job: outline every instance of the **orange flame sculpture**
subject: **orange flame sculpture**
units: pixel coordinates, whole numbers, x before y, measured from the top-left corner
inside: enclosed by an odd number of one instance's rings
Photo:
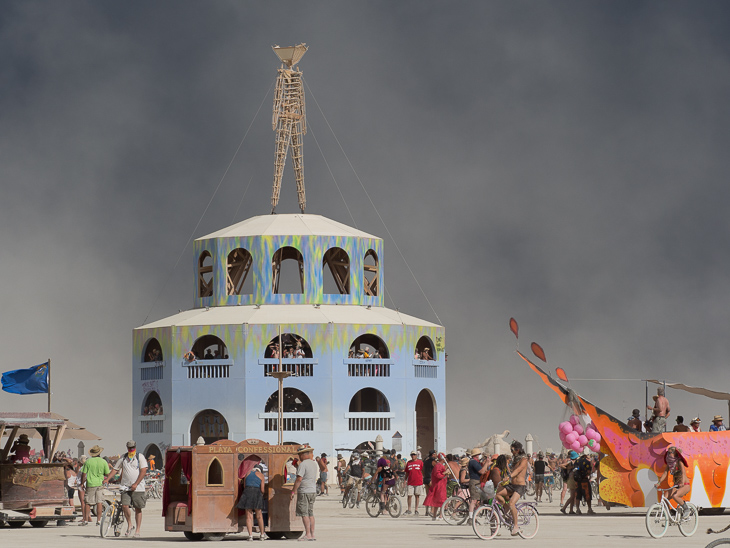
[[[688,462],[687,472],[691,487],[688,500],[700,507],[730,507],[730,491],[725,488],[730,460],[730,431],[714,432],[694,432],[640,433],[562,385],[518,351],[519,355],[561,399],[576,414],[590,417],[601,436],[601,452],[605,454],[601,462],[600,472],[605,478],[600,485],[600,495],[603,500],[633,507],[648,506],[659,500],[655,485],[665,468],[664,454],[667,447],[672,444],[680,448]]]

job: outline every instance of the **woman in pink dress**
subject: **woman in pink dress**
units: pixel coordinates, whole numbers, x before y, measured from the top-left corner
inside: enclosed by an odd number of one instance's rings
[[[440,453],[437,461],[434,465],[432,470],[430,490],[424,502],[424,506],[429,507],[433,507],[432,516],[433,520],[442,519],[440,512],[441,508],[447,497],[447,483],[445,454]]]

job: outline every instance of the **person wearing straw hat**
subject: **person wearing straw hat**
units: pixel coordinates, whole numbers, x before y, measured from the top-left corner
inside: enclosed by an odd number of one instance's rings
[[[84,464],[81,470],[81,483],[86,485],[84,497],[85,506],[83,519],[80,525],[87,525],[91,520],[90,511],[91,505],[96,504],[96,516],[97,520],[96,524],[100,525],[102,514],[102,504],[103,500],[102,491],[102,486],[106,476],[110,474],[109,464],[100,456],[104,449],[98,445],[94,445],[89,451],[90,456]]]
[[[714,415],[712,423],[709,428],[709,431],[726,431],[727,429],[723,423],[723,417],[720,415]]]
[[[315,526],[315,520],[313,510],[314,504],[316,500],[316,483],[319,476],[319,466],[313,459],[313,448],[305,445],[300,445],[297,451],[300,462],[297,472],[297,476],[291,494],[292,499],[297,495],[296,510],[296,515],[302,518],[305,530],[305,538],[308,540],[315,540],[314,532]]]
[[[469,503],[469,515],[471,515],[476,507],[481,501],[481,476],[487,472],[489,468],[489,464],[482,465],[479,459],[483,450],[475,447],[469,451],[469,461],[467,467],[469,482],[469,489],[471,497]]]

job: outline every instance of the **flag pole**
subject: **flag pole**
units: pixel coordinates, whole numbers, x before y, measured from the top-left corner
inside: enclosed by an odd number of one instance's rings
[[[50,414],[51,410],[51,359],[49,358],[47,363],[48,363],[47,369],[48,373],[48,411]]]

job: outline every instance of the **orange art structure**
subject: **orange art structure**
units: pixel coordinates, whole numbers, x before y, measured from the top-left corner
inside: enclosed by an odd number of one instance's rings
[[[601,459],[600,472],[605,478],[600,485],[600,495],[603,500],[632,507],[649,506],[659,500],[655,485],[665,468],[663,456],[667,447],[672,444],[681,449],[689,464],[687,472],[692,487],[687,500],[700,507],[730,507],[730,492],[725,488],[730,460],[730,431],[714,432],[694,432],[640,433],[562,385],[517,350],[518,355],[524,360],[576,415],[582,415],[586,422],[593,421],[596,429],[601,435],[601,451],[605,456]]]

